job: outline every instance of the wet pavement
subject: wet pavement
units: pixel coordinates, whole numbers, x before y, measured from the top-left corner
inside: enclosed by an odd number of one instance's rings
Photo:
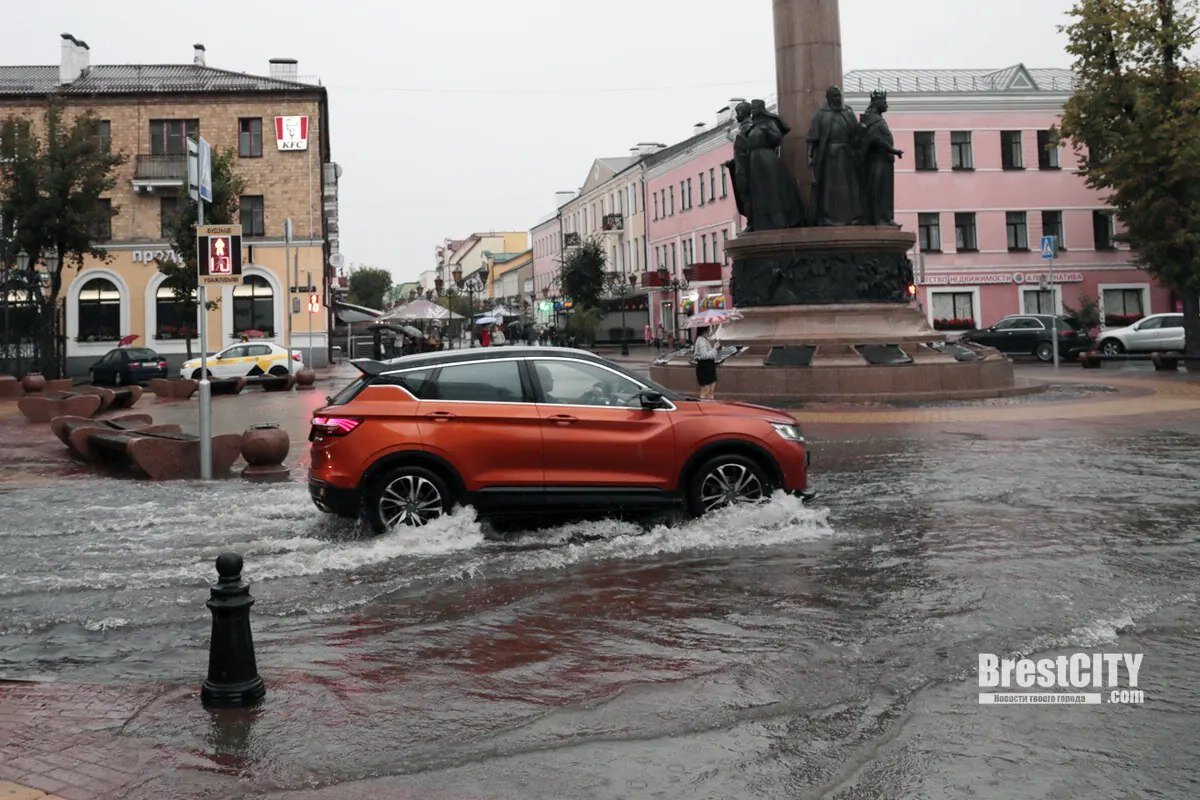
[[[375,537],[314,511],[300,481],[265,487],[235,481],[150,485],[93,476],[68,464],[0,409],[0,431],[29,444],[0,456],[0,607],[0,676],[38,683],[0,683],[0,779],[37,785],[71,800],[99,797],[843,798],[1196,797],[1200,658],[1200,481],[1200,383],[1182,374],[1163,382],[1139,370],[1073,371],[1037,400],[910,407],[799,409],[814,450],[814,508],[785,497],[666,528],[597,521],[530,530],[514,540],[495,541],[467,508],[423,530]],[[977,703],[978,653],[1048,657],[1077,651],[1143,653],[1144,705],[988,707]],[[268,699],[252,712],[209,714],[198,705],[209,630],[204,600],[217,551],[243,552],[255,598],[254,629]],[[308,405],[328,390],[232,398],[226,423],[244,426],[246,413],[276,414],[301,442]],[[192,411],[151,405],[156,417]]]

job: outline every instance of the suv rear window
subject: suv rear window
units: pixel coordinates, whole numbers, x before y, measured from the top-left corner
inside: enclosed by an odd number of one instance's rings
[[[442,367],[437,376],[435,387],[426,387],[426,399],[435,399],[482,402],[523,402],[525,398],[517,361],[495,361]]]
[[[1184,325],[1183,314],[1171,315],[1165,317],[1162,324],[1162,328],[1172,328],[1183,327]]]
[[[335,395],[329,398],[329,405],[341,405],[346,403],[353,399],[362,389],[368,383],[368,376],[361,375],[354,380]]]
[[[371,384],[377,386],[398,386],[403,388],[418,399],[430,399],[436,396],[436,389],[431,380],[435,368],[428,368],[400,373],[383,374],[374,379]]]

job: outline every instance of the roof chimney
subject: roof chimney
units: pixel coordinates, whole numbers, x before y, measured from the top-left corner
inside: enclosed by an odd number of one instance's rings
[[[273,58],[269,60],[270,68],[270,77],[279,80],[296,82],[298,77],[298,63],[296,59],[286,58]]]
[[[576,197],[576,192],[567,190],[568,191],[557,191],[555,194],[555,209],[560,208],[572,200]]]
[[[666,144],[649,142],[639,142],[634,150],[637,156],[642,157],[656,153],[666,148]]]
[[[206,61],[205,57],[206,49],[204,45],[200,43],[193,44],[194,52],[193,64],[201,67],[206,66]]]
[[[699,135],[707,130],[707,123],[703,122],[699,122],[694,125],[693,135]]]
[[[62,37],[59,81],[62,86],[76,81],[90,65],[90,51],[86,42],[77,39],[68,33],[62,33]]]

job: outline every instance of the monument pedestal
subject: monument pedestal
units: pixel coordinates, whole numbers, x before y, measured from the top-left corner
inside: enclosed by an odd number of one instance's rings
[[[1015,387],[1011,361],[994,349],[953,344],[945,334],[934,330],[909,300],[913,276],[907,253],[914,243],[914,236],[897,228],[853,227],[787,229],[746,233],[729,242],[726,250],[733,259],[732,295],[743,317],[720,326],[715,334],[723,346],[736,345],[746,348],[721,363],[717,390],[719,398],[784,406],[813,401],[848,401],[966,399],[993,397],[1032,391],[1035,387]],[[694,367],[687,358],[678,357],[651,366],[650,377],[669,388],[689,393],[697,391]]]

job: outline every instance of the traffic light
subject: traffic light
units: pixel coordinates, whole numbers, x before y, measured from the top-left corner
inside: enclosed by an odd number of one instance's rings
[[[318,294],[313,293],[309,295],[308,308],[308,312],[316,313],[320,311],[320,299]]]

